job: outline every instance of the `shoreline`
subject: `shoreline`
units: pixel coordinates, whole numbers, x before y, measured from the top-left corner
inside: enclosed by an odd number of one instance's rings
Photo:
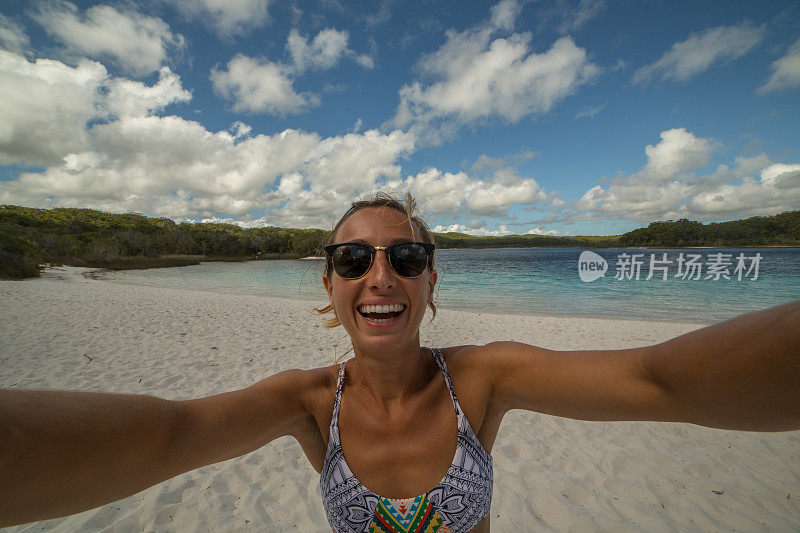
[[[612,317],[595,314],[560,314],[554,313],[550,314],[541,312],[533,313],[524,310],[517,312],[511,309],[499,310],[491,309],[481,310],[466,306],[451,306],[437,302],[437,310],[455,311],[480,315],[485,314],[497,316],[543,317],[561,319],[572,319],[605,320],[652,323],[668,323],[681,324],[700,327],[710,325],[719,321],[704,321],[688,319],[684,320],[664,319],[644,317],[633,318],[623,317]],[[323,298],[298,297],[292,293],[279,296],[247,292],[240,292],[213,290],[206,288],[192,289],[169,287],[182,290],[190,290],[215,294],[234,296],[251,296],[263,298],[278,298],[310,303],[314,307],[327,304]],[[54,267],[60,269],[82,269],[88,272],[84,275],[94,280],[121,285],[147,287],[164,287],[156,284],[152,285],[141,283],[122,281],[106,277],[106,274],[114,274],[118,272],[100,268],[70,267]]]
[[[498,312],[491,310],[479,311],[468,308],[462,308],[444,307],[437,305],[437,320],[444,311],[478,316],[489,315],[496,317],[526,317],[543,320],[579,320],[619,322],[635,325],[644,324],[672,324],[697,329],[714,323],[712,322],[704,323],[693,321],[678,321],[670,320],[614,318],[599,316],[588,316],[538,314],[505,312]],[[109,270],[99,268],[77,267],[54,267],[46,270],[49,275],[42,277],[56,279],[73,278],[77,279],[80,275],[88,280],[126,286],[158,288],[157,286],[122,283],[115,280],[101,277]],[[324,304],[324,302],[316,300],[286,297],[278,297],[266,295],[223,292],[200,289],[168,288],[171,290],[197,292],[230,296],[244,296],[269,299],[279,299],[297,302]],[[431,324],[429,309],[422,324],[423,328]]]
[[[0,281],[0,363],[0,387],[51,388],[145,394],[172,399],[188,399],[239,389],[284,369],[329,366],[345,351],[344,331],[322,328],[322,319],[302,301],[250,295],[230,295],[191,290],[128,285],[85,278],[81,270],[65,269],[34,280]],[[797,531],[800,527],[800,432],[760,433],[715,430],[688,424],[640,422],[586,422],[515,410],[505,416],[494,447],[495,487],[492,508],[492,530],[500,532],[527,530],[678,530],[682,531],[751,530]],[[12,532],[137,530],[146,531],[229,531],[270,530],[329,531],[319,495],[319,478],[294,439],[282,438],[245,456],[194,470],[112,504],[72,516],[9,528]],[[511,339],[560,350],[625,348],[658,343],[695,328],[676,323],[515,315],[490,315],[442,309],[433,322],[422,321],[421,344],[443,346]]]

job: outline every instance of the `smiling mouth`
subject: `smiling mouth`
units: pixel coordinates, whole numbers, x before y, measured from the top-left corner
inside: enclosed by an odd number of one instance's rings
[[[358,311],[362,316],[372,322],[381,323],[388,322],[397,318],[405,311],[406,307],[404,304],[394,304],[390,305],[365,305],[359,306]]]

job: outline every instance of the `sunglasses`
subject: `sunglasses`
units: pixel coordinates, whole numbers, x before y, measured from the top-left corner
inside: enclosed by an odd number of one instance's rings
[[[357,279],[367,274],[371,267],[377,250],[384,250],[390,265],[394,272],[403,278],[414,278],[420,276],[432,261],[435,245],[431,243],[409,242],[395,244],[385,247],[380,246],[376,247],[359,243],[345,243],[326,245],[324,249],[336,273],[340,276],[347,279]]]

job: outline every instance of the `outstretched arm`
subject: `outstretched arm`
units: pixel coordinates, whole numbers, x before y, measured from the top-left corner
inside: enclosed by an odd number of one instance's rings
[[[120,499],[194,468],[231,458],[256,449],[280,436],[289,434],[305,414],[298,387],[302,371],[288,371],[271,377],[243,390],[190,401],[170,401],[147,396],[59,391],[0,390],[0,510],[0,527],[75,513]]]
[[[778,431],[800,429],[800,300],[782,306],[747,315],[687,334],[654,347],[652,356],[644,361],[649,380],[662,390],[680,420],[719,428],[764,431]]]
[[[585,420],[646,420],[687,422],[718,428],[763,431],[778,431],[800,429],[800,300],[782,306],[746,315],[692,332],[654,346],[625,350],[558,352],[512,342],[493,343],[482,347],[467,348],[492,381],[492,400],[502,409],[525,409]]]

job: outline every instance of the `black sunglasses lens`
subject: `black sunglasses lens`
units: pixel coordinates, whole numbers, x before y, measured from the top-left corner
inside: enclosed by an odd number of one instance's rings
[[[415,277],[421,275],[426,269],[428,262],[428,254],[426,249],[418,244],[410,243],[405,244],[401,244],[390,247],[389,259],[392,267],[398,275],[405,277]]]
[[[371,250],[365,246],[354,244],[347,244],[336,247],[331,257],[334,268],[337,274],[344,278],[357,278],[362,276],[368,271],[371,264],[372,256]]]

